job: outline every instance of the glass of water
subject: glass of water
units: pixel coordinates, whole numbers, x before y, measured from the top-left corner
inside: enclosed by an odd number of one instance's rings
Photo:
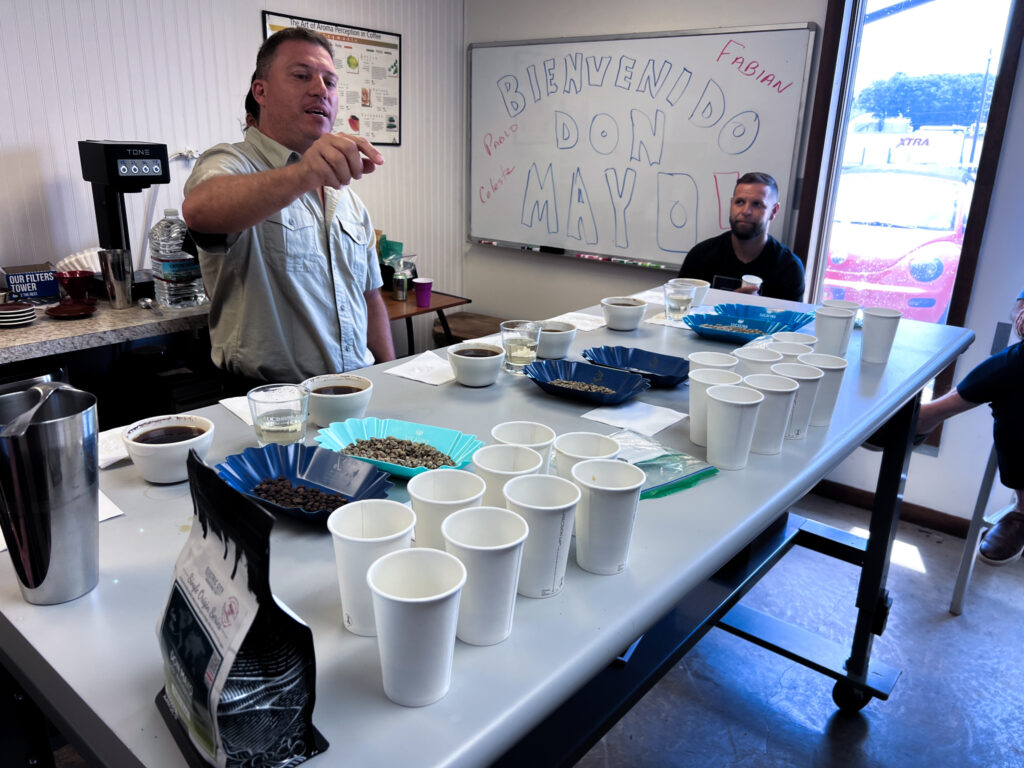
[[[521,375],[525,366],[536,360],[541,328],[541,323],[532,321],[516,320],[511,320],[500,323],[502,344],[506,354],[503,370],[510,373]]]
[[[305,441],[308,400],[308,391],[302,386],[290,384],[268,384],[248,391],[247,398],[258,442],[261,447],[273,443],[285,445]]]
[[[681,322],[683,318],[690,310],[693,303],[697,287],[691,283],[674,278],[664,285],[665,312],[668,319],[673,322]]]

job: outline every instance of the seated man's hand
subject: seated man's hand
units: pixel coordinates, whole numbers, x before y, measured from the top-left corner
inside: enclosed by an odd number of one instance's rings
[[[384,162],[383,157],[366,138],[340,133],[327,133],[318,138],[310,148],[303,154],[298,166],[301,173],[311,189],[327,186],[337,189],[374,171],[376,167]]]
[[[759,286],[748,285],[746,286],[742,285],[734,290],[734,292],[751,295],[753,294],[757,294]]]

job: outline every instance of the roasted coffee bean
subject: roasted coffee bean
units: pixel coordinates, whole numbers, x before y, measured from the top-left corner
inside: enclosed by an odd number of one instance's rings
[[[326,510],[332,510],[346,503],[345,499],[337,494],[329,494],[312,487],[300,485],[293,485],[284,475],[276,478],[262,480],[253,490],[254,495],[284,507],[296,507],[309,512],[318,512]]]

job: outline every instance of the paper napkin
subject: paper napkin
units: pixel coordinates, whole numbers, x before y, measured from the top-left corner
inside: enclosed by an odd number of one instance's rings
[[[115,504],[102,491],[98,491],[98,518],[100,522],[117,516],[121,516],[125,513]],[[6,550],[7,546],[2,534],[0,534],[0,551]]]
[[[557,321],[570,323],[576,326],[578,331],[587,331],[595,329],[605,325],[605,321],[603,316],[597,316],[579,312],[568,312],[549,319],[552,321]]]
[[[118,427],[98,433],[98,468],[105,468],[123,459],[128,458],[128,452],[121,435],[126,427]]]
[[[449,363],[438,355],[431,351],[427,351],[413,358],[407,362],[397,365],[385,371],[385,373],[437,386],[454,380],[455,376]]]
[[[650,436],[685,418],[687,414],[667,408],[635,401],[617,406],[597,408],[581,415],[585,418],[618,427],[629,429]]]
[[[223,399],[218,402],[248,425],[253,426],[252,416],[246,395],[236,397]]]

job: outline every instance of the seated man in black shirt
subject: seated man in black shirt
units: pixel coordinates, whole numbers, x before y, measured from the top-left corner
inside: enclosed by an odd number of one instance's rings
[[[677,276],[706,280],[715,288],[732,288],[741,292],[752,293],[758,289],[739,287],[742,275],[756,275],[763,280],[759,293],[764,296],[801,302],[804,291],[804,271],[802,263],[789,249],[767,234],[768,225],[780,210],[777,183],[771,175],[751,171],[738,179],[731,201],[729,219],[731,231],[698,243],[688,253]]]

